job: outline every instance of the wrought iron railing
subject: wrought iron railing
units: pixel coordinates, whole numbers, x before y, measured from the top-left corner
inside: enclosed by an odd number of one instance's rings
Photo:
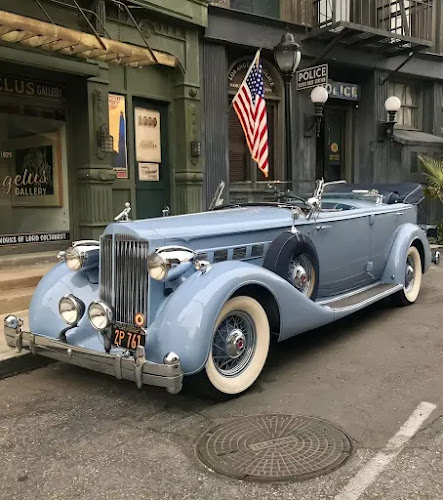
[[[320,28],[334,25],[340,23],[351,23],[371,28],[376,28],[387,32],[427,41],[433,41],[433,12],[434,4],[442,0],[313,0],[314,8],[314,27]]]

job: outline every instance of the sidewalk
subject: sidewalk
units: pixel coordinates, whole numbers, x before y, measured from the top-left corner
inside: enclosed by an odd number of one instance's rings
[[[25,371],[31,370],[47,364],[51,360],[38,356],[33,356],[26,349],[19,353],[14,349],[11,349],[6,343],[3,330],[4,320],[7,314],[0,315],[0,379]],[[28,310],[11,313],[24,319],[24,329],[28,328]]]

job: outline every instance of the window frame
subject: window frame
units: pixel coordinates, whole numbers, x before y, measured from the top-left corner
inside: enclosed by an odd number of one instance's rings
[[[394,80],[388,82],[388,95],[396,96],[401,100],[402,108],[405,108],[415,110],[416,114],[416,123],[404,124],[396,123],[396,128],[404,130],[408,130],[419,131],[423,130],[423,92],[417,82],[414,82],[402,80]],[[411,90],[413,96],[415,93],[416,105],[405,105],[406,97],[406,90],[408,86]],[[404,89],[402,92],[402,96],[398,95],[397,88],[400,84]]]

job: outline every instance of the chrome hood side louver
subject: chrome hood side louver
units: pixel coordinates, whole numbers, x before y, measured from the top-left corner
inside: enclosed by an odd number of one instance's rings
[[[141,313],[147,318],[148,308],[148,284],[147,261],[149,253],[149,246],[147,241],[137,239],[129,235],[118,234],[114,235],[104,235],[100,241],[100,298],[113,307],[115,322],[133,326],[136,314]]]

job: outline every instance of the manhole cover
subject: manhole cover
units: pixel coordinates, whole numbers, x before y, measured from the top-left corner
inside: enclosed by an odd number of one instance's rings
[[[282,415],[267,415],[236,418],[215,426],[203,434],[197,444],[197,452],[200,460],[210,468],[222,474],[239,479],[255,481],[267,481],[304,480],[331,472],[343,464],[350,456],[352,445],[349,437],[338,428],[323,420],[311,417]]]

